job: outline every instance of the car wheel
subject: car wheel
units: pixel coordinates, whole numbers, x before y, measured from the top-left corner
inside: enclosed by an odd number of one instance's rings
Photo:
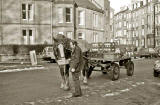
[[[154,77],[158,77],[159,75],[159,73],[158,72],[154,70],[154,74],[153,72]]]

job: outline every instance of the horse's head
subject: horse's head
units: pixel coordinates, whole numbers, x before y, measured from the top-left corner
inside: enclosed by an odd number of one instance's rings
[[[68,43],[66,40],[65,44],[62,40],[55,40],[54,42],[54,46],[53,47],[55,56],[57,60],[59,60],[63,58],[68,59],[71,57],[71,51],[67,43]]]

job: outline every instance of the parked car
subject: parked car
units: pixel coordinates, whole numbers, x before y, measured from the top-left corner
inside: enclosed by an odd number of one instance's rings
[[[160,73],[160,61],[159,60],[155,61],[155,62],[153,70],[153,75],[154,77],[158,77]]]
[[[158,56],[160,56],[160,46],[156,46],[155,49],[158,53]]]
[[[158,56],[158,52],[153,48],[140,48],[135,54],[136,58],[137,57],[143,58],[141,57],[150,58],[154,57],[157,58]]]
[[[53,49],[53,47],[45,47],[42,53],[42,59],[47,61],[54,62],[55,64],[56,60],[55,62],[55,57]]]

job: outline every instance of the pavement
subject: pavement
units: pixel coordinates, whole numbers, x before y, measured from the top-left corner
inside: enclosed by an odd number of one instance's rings
[[[32,65],[30,61],[14,61],[16,62],[12,61],[11,62],[9,61],[7,62],[0,62],[0,73],[11,72],[25,71],[28,70],[35,70],[44,69],[44,65],[42,64],[46,63],[50,63],[49,62],[45,61],[38,61],[38,64],[36,65]],[[137,59],[132,58],[132,61],[141,60],[146,59],[144,58],[135,58]]]
[[[30,70],[35,70],[44,69],[44,63],[48,63],[47,62],[43,61],[38,62],[37,65],[32,65],[31,62],[27,61],[28,62],[23,61],[15,62],[11,61],[13,62],[0,62],[0,73],[11,72],[16,72]]]

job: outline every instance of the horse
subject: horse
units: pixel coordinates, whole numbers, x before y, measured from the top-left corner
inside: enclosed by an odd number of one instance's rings
[[[62,79],[60,88],[61,88],[67,91],[68,90],[70,89],[69,78],[69,63],[67,62],[69,58],[70,60],[71,56],[71,48],[70,50],[67,46],[66,48],[66,42],[65,44],[62,40],[58,40],[54,39],[54,43],[53,47],[55,56],[57,62],[59,61],[63,61],[64,64],[62,64],[58,63],[58,64],[60,71],[61,77]]]

